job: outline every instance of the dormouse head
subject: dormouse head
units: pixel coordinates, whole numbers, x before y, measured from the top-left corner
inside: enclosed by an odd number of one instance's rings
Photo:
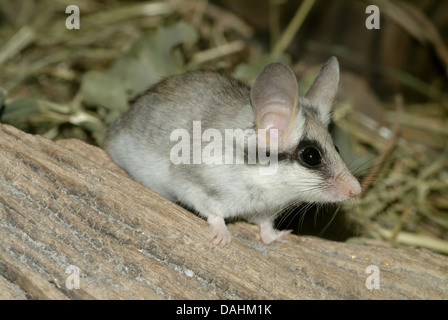
[[[291,195],[297,189],[297,195],[302,201],[315,202],[333,202],[345,200],[357,195],[362,191],[359,183],[348,170],[332,141],[328,129],[334,99],[336,95],[339,81],[339,65],[336,58],[332,57],[325,64],[304,97],[299,97],[297,81],[294,73],[289,67],[281,63],[272,63],[265,66],[257,77],[251,90],[251,102],[254,113],[256,129],[266,129],[267,140],[278,141],[278,172],[271,178],[271,183],[275,183],[276,178],[285,187],[290,188]]]

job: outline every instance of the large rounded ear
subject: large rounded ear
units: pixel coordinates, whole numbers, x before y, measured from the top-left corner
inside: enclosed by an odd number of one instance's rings
[[[251,101],[255,116],[255,123],[258,129],[266,129],[268,136],[272,141],[273,135],[272,129],[277,129],[279,148],[285,140],[289,128],[297,114],[298,104],[298,87],[295,75],[289,67],[282,63],[270,63],[264,67],[257,77],[251,90]]]
[[[339,81],[339,65],[338,61],[336,57],[331,57],[322,68],[317,78],[316,78],[308,91],[305,96],[311,103],[314,107],[319,108],[323,115],[328,115],[331,110],[333,105],[333,101],[336,95],[338,87]]]

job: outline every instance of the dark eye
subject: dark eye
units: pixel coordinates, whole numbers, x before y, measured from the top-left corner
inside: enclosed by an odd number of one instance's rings
[[[321,155],[318,149],[313,147],[307,147],[303,149],[302,149],[299,154],[300,161],[306,165],[311,167],[315,167],[320,165],[322,164],[322,160]]]

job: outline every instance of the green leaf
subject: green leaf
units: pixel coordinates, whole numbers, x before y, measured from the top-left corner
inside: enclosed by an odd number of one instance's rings
[[[117,77],[111,77],[106,74],[96,71],[90,71],[83,75],[81,86],[81,90],[84,102],[88,104],[100,106],[113,111],[125,111],[128,107],[127,96],[122,83]]]
[[[31,98],[20,98],[6,104],[3,112],[1,116],[1,121],[23,121],[27,120],[30,116],[39,112],[38,100]]]
[[[6,100],[7,95],[6,91],[2,88],[0,86],[0,111],[1,109],[1,108],[5,102]]]
[[[142,36],[133,46],[128,54],[117,60],[107,72],[108,76],[119,78],[122,82],[125,89],[130,98],[148,88],[162,78],[171,75],[182,73],[186,71],[185,61],[179,56],[174,49],[178,44],[194,44],[198,39],[198,35],[195,29],[185,21],[181,21],[169,27],[160,27],[155,34]]]
[[[138,40],[127,54],[116,60],[109,70],[103,73],[96,71],[87,72],[82,79],[81,88],[83,96],[83,101],[89,104],[106,107],[110,112],[107,117],[108,121],[115,118],[128,108],[128,101],[135,97],[137,94],[145,90],[162,78],[171,75],[186,71],[185,63],[179,54],[176,54],[175,47],[181,43],[192,44],[196,42],[199,38],[195,29],[190,25],[183,21],[177,23],[168,27],[160,27],[154,35],[145,35]]]
[[[158,81],[157,71],[154,69],[153,65],[146,63],[146,61],[140,57],[124,56],[116,61],[110,70],[108,70],[106,74],[110,77],[119,80],[129,99],[137,94],[150,87],[154,83]]]

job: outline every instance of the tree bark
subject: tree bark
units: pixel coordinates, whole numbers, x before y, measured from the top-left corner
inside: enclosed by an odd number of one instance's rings
[[[223,248],[215,247],[208,242],[209,227],[205,221],[130,179],[123,171],[114,165],[103,150],[76,140],[65,140],[55,143],[39,136],[34,136],[7,125],[0,126],[0,299],[446,299],[448,295],[448,257],[436,254],[426,250],[375,245],[361,245],[333,242],[317,238],[291,235],[288,242],[265,245],[260,242],[257,227],[243,222],[230,224],[229,228],[233,235],[231,246]],[[368,288],[377,282],[379,289]]]

